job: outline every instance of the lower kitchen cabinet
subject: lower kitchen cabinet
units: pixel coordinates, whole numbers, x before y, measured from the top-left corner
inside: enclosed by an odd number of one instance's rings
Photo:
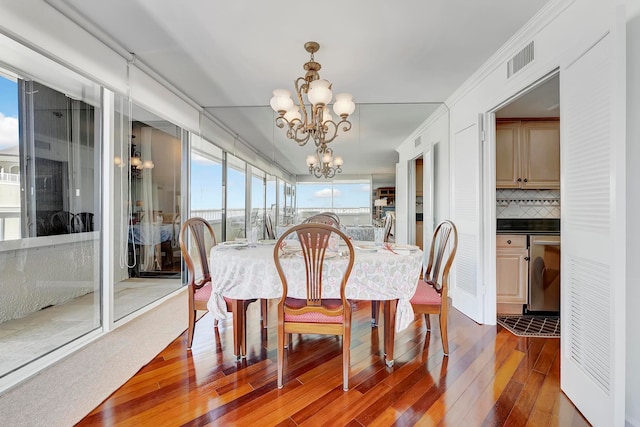
[[[527,240],[525,235],[498,235],[496,239],[496,281],[498,312],[504,314],[522,314],[522,305],[527,303],[528,264],[529,256],[527,244]]]

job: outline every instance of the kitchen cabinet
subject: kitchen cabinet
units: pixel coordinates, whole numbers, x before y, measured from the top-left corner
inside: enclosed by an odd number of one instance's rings
[[[496,294],[498,306],[498,312],[502,314],[522,314],[523,304],[527,303],[528,263],[528,258],[527,235],[498,235],[496,238]]]
[[[416,243],[415,243],[422,251],[423,249],[423,235],[424,231],[423,226],[423,221],[417,221],[416,224]]]
[[[558,120],[506,120],[496,122],[496,188],[551,189],[560,189],[560,136]]]

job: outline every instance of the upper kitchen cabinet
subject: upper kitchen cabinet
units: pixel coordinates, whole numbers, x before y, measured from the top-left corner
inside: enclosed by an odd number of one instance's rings
[[[560,189],[560,136],[558,120],[506,120],[496,122],[496,188],[551,189]]]

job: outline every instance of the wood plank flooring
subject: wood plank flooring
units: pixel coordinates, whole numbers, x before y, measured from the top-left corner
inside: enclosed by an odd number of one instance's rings
[[[214,329],[212,317],[208,314],[198,321],[192,351],[186,349],[186,332],[80,422],[77,426],[202,426],[206,425],[271,426],[438,426],[584,426],[589,424],[559,388],[559,339],[519,338],[499,326],[478,325],[456,310],[451,310],[449,326],[450,357],[443,357],[437,318],[432,317],[433,332],[426,332],[424,319],[419,315],[409,328],[395,335],[395,365],[388,369],[383,362],[383,328],[370,328],[370,303],[358,302],[355,307],[352,334],[349,392],[342,391],[341,338],[332,336],[294,335],[292,345],[285,358],[284,389],[276,388],[276,322],[274,308],[270,310],[268,330],[259,329],[259,304],[251,304],[248,313],[248,358],[238,363],[232,354],[231,318]]]

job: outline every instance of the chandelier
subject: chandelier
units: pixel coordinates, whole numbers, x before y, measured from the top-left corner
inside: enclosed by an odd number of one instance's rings
[[[310,173],[319,178],[323,177],[328,178],[333,178],[336,173],[341,173],[341,167],[344,163],[342,157],[337,157],[333,158],[333,150],[323,143],[321,146],[316,149],[315,155],[309,155],[306,160],[307,165]]]
[[[297,78],[294,82],[295,91],[298,104],[294,103],[289,90],[281,89],[274,90],[270,103],[271,107],[279,114],[274,123],[280,128],[287,126],[286,136],[296,142],[299,146],[303,146],[312,138],[317,148],[313,169],[309,160],[314,156],[307,157],[307,163],[312,173],[317,169],[325,169],[325,157],[333,158],[333,151],[325,146],[338,136],[338,131],[341,126],[343,132],[348,132],[351,128],[351,122],[346,118],[355,111],[355,105],[351,94],[346,93],[336,94],[333,106],[334,113],[341,118],[336,124],[330,113],[329,106],[333,97],[331,89],[332,84],[328,81],[320,78],[318,72],[322,65],[314,61],[314,53],[318,51],[320,46],[317,42],[309,41],[304,46],[306,51],[310,53],[310,60],[304,64],[305,76]],[[337,167],[339,172],[340,167],[343,163],[339,157],[333,162]],[[327,176],[323,172],[320,176]],[[306,96],[306,102],[302,95]]]

